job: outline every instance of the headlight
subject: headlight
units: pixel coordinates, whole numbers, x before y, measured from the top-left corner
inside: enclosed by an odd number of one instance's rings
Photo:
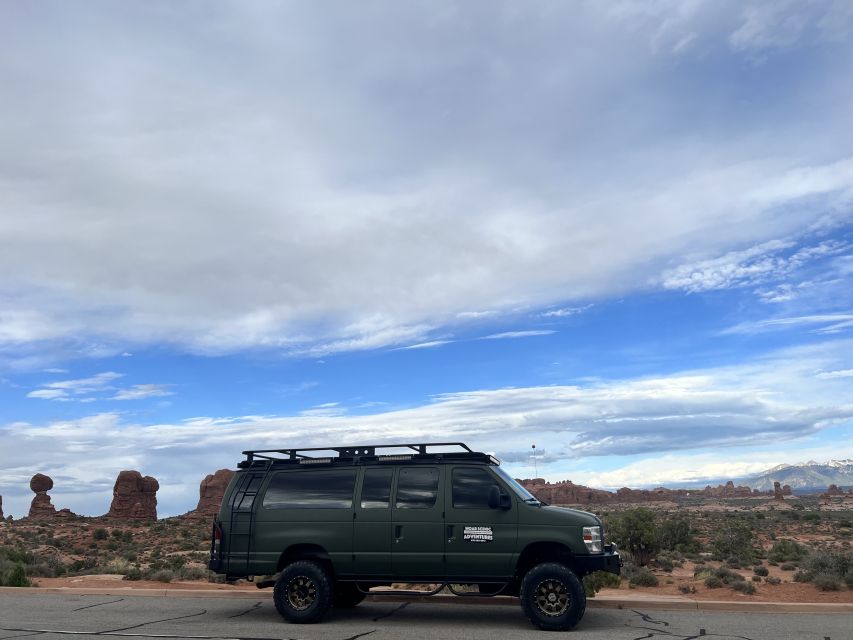
[[[593,526],[591,527],[583,527],[583,539],[589,553],[602,553],[602,535],[600,526]]]

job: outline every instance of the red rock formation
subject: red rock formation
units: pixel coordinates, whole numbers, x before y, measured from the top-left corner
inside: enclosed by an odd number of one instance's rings
[[[715,487],[708,486],[704,489],[669,489],[661,487],[649,490],[643,489],[620,488],[615,493],[591,488],[565,481],[554,483],[547,483],[543,478],[520,480],[521,484],[540,500],[555,504],[584,504],[637,503],[660,501],[672,501],[678,498],[689,497],[723,498],[750,497],[754,495],[772,495],[772,492],[755,491],[745,486],[735,486],[731,481],[726,484]]]
[[[839,485],[834,484],[830,484],[826,492],[826,495],[833,496],[844,496],[844,491],[837,486]]]
[[[784,497],[783,490],[779,481],[774,481],[774,499],[778,501],[784,501]]]
[[[38,472],[31,478],[30,485],[31,490],[37,494],[33,499],[29,510],[28,517],[37,519],[50,518],[54,516],[56,511],[47,492],[53,488],[53,480],[49,477]]]
[[[157,504],[156,491],[160,488],[157,480],[150,476],[143,477],[139,471],[120,471],[114,486],[113,499],[107,516],[115,518],[157,520],[156,508]]]
[[[186,514],[186,517],[194,519],[208,519],[218,514],[223,497],[228,485],[235,474],[230,469],[221,469],[212,474],[207,475],[201,482],[199,491],[200,493],[199,501],[196,509]]]

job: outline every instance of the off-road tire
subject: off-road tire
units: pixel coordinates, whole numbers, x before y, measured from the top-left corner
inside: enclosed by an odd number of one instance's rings
[[[274,587],[273,598],[277,610],[284,619],[291,623],[306,624],[319,622],[331,607],[333,594],[332,581],[326,568],[315,562],[302,560],[291,563],[283,570]]]
[[[566,565],[549,562],[539,564],[531,568],[523,578],[520,591],[520,600],[523,611],[532,624],[541,629],[551,631],[565,631],[574,628],[584,615],[586,603],[585,593],[580,579]]]
[[[356,606],[365,599],[365,594],[360,591],[355,583],[349,582],[338,582],[334,584],[333,605],[336,608],[351,608]]]

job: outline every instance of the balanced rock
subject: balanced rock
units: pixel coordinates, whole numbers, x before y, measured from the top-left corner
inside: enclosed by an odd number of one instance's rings
[[[782,487],[780,481],[774,481],[774,499],[780,501],[784,501],[784,496]]]
[[[207,475],[201,482],[199,491],[200,495],[198,504],[195,510],[188,513],[187,517],[198,519],[208,519],[218,514],[225,492],[231,480],[235,474],[230,469],[221,469],[212,474]]]
[[[54,484],[52,478],[41,473],[37,473],[30,479],[30,487],[32,491],[38,494],[41,493],[45,493],[53,488]]]
[[[47,492],[53,488],[53,480],[49,477],[38,472],[31,478],[30,487],[36,494],[32,501],[28,515],[28,517],[36,519],[50,518],[54,516],[56,511]]]
[[[144,476],[138,471],[132,470],[120,472],[115,483],[113,493],[113,499],[107,516],[112,518],[157,520],[156,508],[157,504],[156,493],[159,488],[158,480],[150,476]]]

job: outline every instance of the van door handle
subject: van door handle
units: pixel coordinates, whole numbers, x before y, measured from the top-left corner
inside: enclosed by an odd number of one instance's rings
[[[402,536],[402,525],[395,525],[394,533],[395,537],[395,541],[399,542]]]
[[[454,539],[454,532],[455,528],[454,525],[447,525],[447,536],[448,542],[452,542]]]

